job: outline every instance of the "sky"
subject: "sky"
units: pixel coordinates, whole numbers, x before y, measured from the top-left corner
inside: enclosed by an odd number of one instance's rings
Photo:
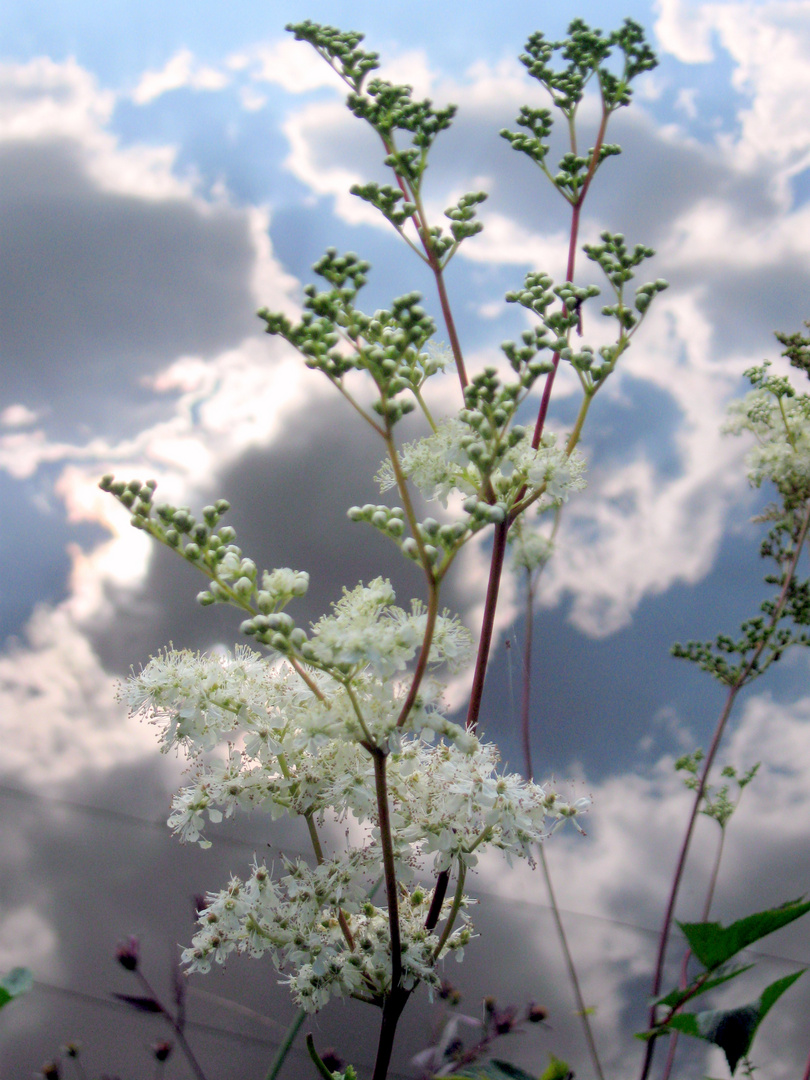
[[[164,498],[196,507],[227,496],[242,547],[263,565],[308,569],[312,582],[301,620],[316,619],[346,586],[384,573],[405,601],[420,580],[377,535],[346,520],[346,507],[379,499],[373,480],[381,450],[330,387],[255,318],[260,306],[294,315],[325,247],[357,251],[374,266],[361,302],[370,311],[415,288],[438,317],[432,282],[388,226],[347,190],[385,174],[374,138],[343,106],[340,80],[283,26],[305,18],[363,31],[387,78],[412,84],[417,94],[460,105],[453,127],[437,139],[428,175],[427,206],[435,218],[465,190],[487,189],[482,234],[465,244],[448,271],[448,289],[471,371],[500,362],[499,343],[527,328],[523,313],[502,299],[533,268],[564,276],[568,226],[562,201],[498,134],[524,104],[546,104],[516,58],[535,29],[557,38],[576,15],[609,31],[628,15],[642,23],[661,61],[611,123],[609,138],[624,148],[599,171],[582,220],[582,244],[610,229],[657,250],[647,276],[670,281],[593,409],[583,439],[589,486],[567,504],[535,617],[533,741],[537,771],[594,796],[587,837],[556,835],[548,856],[610,1077],[633,1073],[640,1052],[626,1034],[640,1028],[661,909],[688,801],[672,761],[708,741],[723,698],[717,685],[667,654],[672,642],[733,631],[763,598],[755,516],[769,496],[747,486],[744,441],[720,434],[727,402],[744,389],[743,370],[767,356],[787,372],[772,332],[800,330],[810,293],[810,2],[803,0],[456,4],[363,2],[263,3],[13,0],[0,10],[0,566],[0,974],[19,964],[34,970],[35,991],[0,1014],[0,1075],[30,1077],[69,1040],[81,1042],[89,1074],[143,1075],[156,1018],[132,1016],[111,1003],[110,991],[135,992],[113,960],[116,942],[136,933],[159,985],[192,931],[193,896],[218,888],[268,843],[290,853],[307,838],[252,816],[227,825],[209,852],[179,845],[165,826],[171,794],[182,781],[182,761],[159,756],[153,729],[128,716],[116,697],[119,681],[169,642],[193,649],[233,647],[240,618],[226,609],[199,609],[194,573],[129,526],[126,513],[96,487],[102,473],[156,478]],[[724,922],[806,891],[810,748],[807,656],[793,653],[742,698],[722,757],[742,770],[763,761],[730,828],[715,911]],[[485,860],[473,885],[480,936],[453,977],[474,1014],[483,995],[548,1007],[549,1022],[498,1050],[539,1075],[551,1051],[590,1075],[539,875]],[[190,1037],[215,1076],[233,1080],[263,1075],[293,1010],[269,967],[247,960],[190,983]],[[523,623],[520,591],[505,578],[481,724],[512,770],[521,768],[516,722]],[[756,1059],[773,1080],[796,1075],[809,1053],[801,1023],[810,995],[802,980],[763,1026]],[[359,1007],[334,1005],[315,1020],[315,1035],[363,1068],[373,1057],[372,1020]],[[477,632],[486,582],[487,550],[480,545],[465,555],[443,598]],[[802,923],[765,942],[755,989],[810,958]],[[704,820],[679,913],[687,920],[698,912],[717,837]],[[418,998],[403,1023],[395,1065],[403,1076],[436,1014]],[[551,407],[551,428],[570,428],[578,402],[576,380],[562,370]],[[436,406],[454,409],[452,376],[435,386]],[[597,345],[605,340],[596,304],[583,329]],[[211,993],[270,1016],[269,1024],[245,1017]],[[716,1055],[682,1060],[722,1075]],[[310,1075],[302,1056],[292,1056],[284,1076]],[[586,98],[582,123],[594,130],[597,107]],[[597,280],[582,256],[577,281]],[[190,1075],[177,1057],[166,1075]]]

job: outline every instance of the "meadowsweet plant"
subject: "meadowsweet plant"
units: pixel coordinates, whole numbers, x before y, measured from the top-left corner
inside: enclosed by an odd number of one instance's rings
[[[597,286],[577,284],[580,214],[597,173],[621,148],[606,141],[610,118],[632,102],[632,82],[657,64],[640,26],[631,20],[607,35],[576,19],[563,42],[532,34],[520,59],[537,85],[537,97],[500,136],[560,195],[570,228],[566,277],[557,283],[540,267],[505,296],[528,312],[531,322],[518,341],[503,342],[501,366],[468,371],[444,276],[460,245],[475,242],[486,192],[467,192],[436,222],[426,213],[430,148],[452,122],[457,108],[415,98],[411,87],[377,79],[378,56],[361,48],[362,36],[306,21],[287,28],[316,51],[348,86],[347,108],[378,135],[391,183],[358,185],[351,190],[380,213],[431,275],[443,325],[440,331],[416,290],[392,299],[387,308],[365,312],[360,297],[372,268],[360,255],[329,248],[313,269],[320,283],[306,286],[298,320],[265,309],[260,314],[268,333],[283,338],[346,399],[347,412],[378,435],[382,460],[376,479],[382,502],[347,508],[351,521],[387,536],[394,554],[418,565],[424,594],[402,604],[376,565],[311,626],[296,621],[296,603],[319,568],[261,568],[239,546],[222,499],[196,513],[157,500],[154,481],[100,481],[130,511],[132,524],[174,550],[206,578],[200,605],[229,604],[241,611],[243,642],[227,657],[167,648],[131,678],[121,693],[128,705],[155,725],[161,749],[189,755],[189,781],[174,797],[169,824],[181,841],[210,845],[208,835],[221,819],[251,809],[305,820],[313,859],[259,858],[204,899],[197,932],[181,957],[187,971],[204,973],[238,953],[270,960],[302,1010],[312,1014],[337,997],[353,997],[381,1011],[374,1080],[388,1073],[399,1017],[417,987],[440,991],[445,958],[461,959],[476,937],[465,885],[480,853],[493,846],[507,858],[543,862],[543,844],[568,821],[576,828],[591,802],[534,782],[528,731],[529,682],[523,688],[524,776],[502,772],[497,747],[478,736],[478,722],[500,584],[509,542],[516,571],[526,579],[529,618],[539,572],[551,556],[562,507],[585,487],[585,463],[577,448],[593,399],[620,363],[665,281],[634,282],[652,249],[609,230],[582,250],[605,278],[608,300],[600,314],[614,327],[611,343],[593,349],[585,336]],[[810,515],[810,406],[762,369],[735,425],[755,432],[760,448],[751,476],[774,481],[783,499],[769,541],[781,592],[746,629],[743,641],[686,647],[683,653],[737,689],[801,635],[784,637],[783,616],[802,623],[810,595],[793,574]],[[491,562],[483,620],[474,633],[441,605],[442,584],[461,551],[471,543],[489,544]],[[550,431],[546,416],[560,363],[569,365],[582,387],[581,404],[570,431]],[[665,998],[660,998],[647,1033],[647,1055],[696,993]],[[583,151],[578,109],[590,89],[602,103],[594,143]],[[460,722],[444,704],[446,678],[469,675],[467,714]],[[456,369],[456,408],[438,415],[430,381]],[[727,789],[707,804],[707,781],[696,757],[689,764],[699,809],[730,807]],[[568,147],[554,169],[548,149],[554,122],[562,127]],[[582,997],[583,1032],[597,1076],[603,1075]],[[419,416],[422,436],[405,442],[399,423],[410,412]],[[690,942],[709,973],[697,989],[717,984],[717,962]],[[436,503],[435,516],[419,518],[414,492]],[[321,1076],[333,1075],[310,1038],[307,1046]],[[339,844],[331,822],[351,823]],[[562,937],[577,994],[576,968]]]

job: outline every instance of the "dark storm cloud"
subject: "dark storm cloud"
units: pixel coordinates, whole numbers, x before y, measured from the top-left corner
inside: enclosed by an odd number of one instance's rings
[[[256,256],[246,213],[224,206],[206,206],[185,196],[143,198],[102,189],[89,173],[85,150],[79,140],[49,139],[39,142],[0,142],[0,214],[3,256],[0,260],[0,321],[4,374],[2,406],[17,402],[44,413],[50,436],[71,436],[84,424],[96,434],[119,436],[134,430],[126,409],[137,409],[137,426],[142,426],[156,398],[141,386],[142,380],[164,368],[179,355],[194,354],[209,358],[257,329],[250,279]]]

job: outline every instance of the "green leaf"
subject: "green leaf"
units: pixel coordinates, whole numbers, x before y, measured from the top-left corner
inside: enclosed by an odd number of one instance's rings
[[[507,1062],[495,1059],[487,1063],[473,1065],[472,1067],[465,1068],[463,1072],[451,1074],[457,1080],[537,1080],[534,1076]],[[566,1080],[563,1076],[560,1080]]]
[[[17,997],[31,990],[33,985],[33,975],[29,969],[21,967],[15,967],[6,975],[0,978],[0,1009]]]
[[[757,913],[739,920],[724,928],[718,923],[678,923],[685,936],[694,955],[710,971],[725,963],[738,952],[810,911],[810,902],[803,902],[801,898],[776,908]]]
[[[714,1010],[676,1015],[669,1020],[666,1029],[675,1030],[719,1046],[724,1052],[730,1069],[733,1074],[741,1058],[748,1054],[757,1030],[771,1008],[787,989],[803,974],[803,970],[780,979],[769,985],[754,1003],[727,1010]]]
[[[749,964],[737,967],[705,982],[696,991],[694,986],[682,990],[678,989],[671,991],[664,996],[656,1000],[654,1004],[661,1005],[676,1009],[687,1000],[691,1000],[698,997],[717,986],[734,978],[740,974],[752,968],[754,964]]]
[[[574,1075],[568,1063],[550,1054],[550,1062],[548,1067],[541,1075],[539,1080],[573,1080]]]

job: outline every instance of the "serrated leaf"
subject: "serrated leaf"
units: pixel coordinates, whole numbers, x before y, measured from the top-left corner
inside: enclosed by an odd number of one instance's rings
[[[667,1027],[717,1045],[724,1051],[732,1076],[740,1059],[748,1053],[758,1028],[771,1008],[787,989],[803,974],[803,970],[777,980],[766,988],[755,1003],[727,1010],[714,1010],[676,1015],[668,1022]]]
[[[678,989],[671,991],[661,998],[655,1000],[652,1004],[665,1006],[676,1009],[687,1000],[692,1000],[698,997],[717,986],[732,979],[746,971],[750,970],[755,964],[748,964],[737,967],[732,970],[708,980],[697,991],[693,987],[682,990]]]
[[[118,993],[114,993],[111,995],[129,1005],[137,1011],[148,1013],[159,1013],[163,1012],[161,1005],[152,996],[141,996]]]
[[[781,928],[810,911],[810,903],[797,900],[784,905],[745,917],[724,928],[718,923],[678,923],[685,936],[694,955],[707,970],[713,970],[729,960],[741,950]]]
[[[29,969],[21,967],[15,967],[6,975],[0,978],[0,1008],[24,993],[30,991],[33,985],[33,975]]]

